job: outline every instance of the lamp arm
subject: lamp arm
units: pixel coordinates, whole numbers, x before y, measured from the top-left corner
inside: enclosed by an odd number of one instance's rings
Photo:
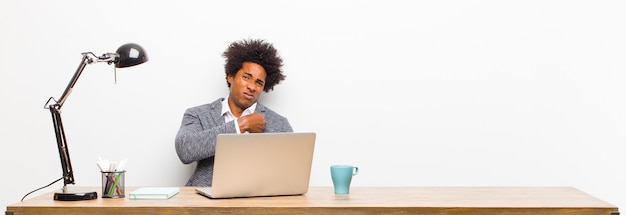
[[[61,117],[61,108],[64,103],[71,92],[78,79],[82,73],[87,64],[93,63],[93,59],[88,55],[94,55],[91,53],[82,53],[83,57],[81,62],[69,83],[63,93],[59,100],[56,100],[52,97],[49,98],[44,108],[49,109],[50,111],[53,122],[60,159],[63,173],[64,185],[63,189],[66,190],[66,184],[75,184],[71,162],[68,148],[64,130]],[[51,100],[52,101],[56,102],[51,104]]]
[[[72,91],[75,84],[82,73],[87,64],[89,64],[93,62],[93,60],[87,55],[90,53],[83,53],[83,57],[81,62],[80,64],[66,88],[58,101],[57,102],[58,108],[59,110],[64,103],[69,95]]]
[[[71,162],[69,152],[62,122],[60,112],[60,106],[55,106],[51,105],[49,109],[50,110],[53,122],[56,138],[60,159],[63,174],[64,184],[64,192],[67,184],[75,184]]]

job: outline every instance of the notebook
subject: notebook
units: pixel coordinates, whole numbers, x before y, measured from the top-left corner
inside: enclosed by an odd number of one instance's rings
[[[214,168],[212,187],[197,187],[195,192],[210,198],[224,198],[289,195],[300,195],[308,192],[309,182],[316,135],[312,132],[302,132],[300,133],[260,133],[238,134],[218,134],[216,142]]]
[[[177,187],[142,187],[130,193],[130,199],[168,199],[175,195],[179,193],[179,188]]]

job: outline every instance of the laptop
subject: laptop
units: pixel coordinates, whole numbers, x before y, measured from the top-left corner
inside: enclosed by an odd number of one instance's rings
[[[316,136],[315,132],[302,132],[298,133],[260,133],[238,134],[218,134],[216,141],[214,171],[211,187],[197,187],[195,192],[210,198],[226,198],[272,196],[295,195],[301,195],[308,192],[312,161]]]

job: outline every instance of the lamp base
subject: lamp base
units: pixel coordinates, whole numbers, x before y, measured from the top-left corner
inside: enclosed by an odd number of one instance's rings
[[[72,192],[55,192],[54,195],[54,200],[63,201],[72,201],[89,200],[98,199],[97,192],[93,191],[82,192],[78,191],[78,192],[74,191]]]

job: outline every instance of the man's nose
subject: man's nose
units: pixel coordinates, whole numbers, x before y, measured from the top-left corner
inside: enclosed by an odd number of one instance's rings
[[[255,81],[249,80],[247,82],[246,80],[246,84],[247,90],[248,88],[251,92],[255,92],[256,90],[256,86],[254,82]]]

